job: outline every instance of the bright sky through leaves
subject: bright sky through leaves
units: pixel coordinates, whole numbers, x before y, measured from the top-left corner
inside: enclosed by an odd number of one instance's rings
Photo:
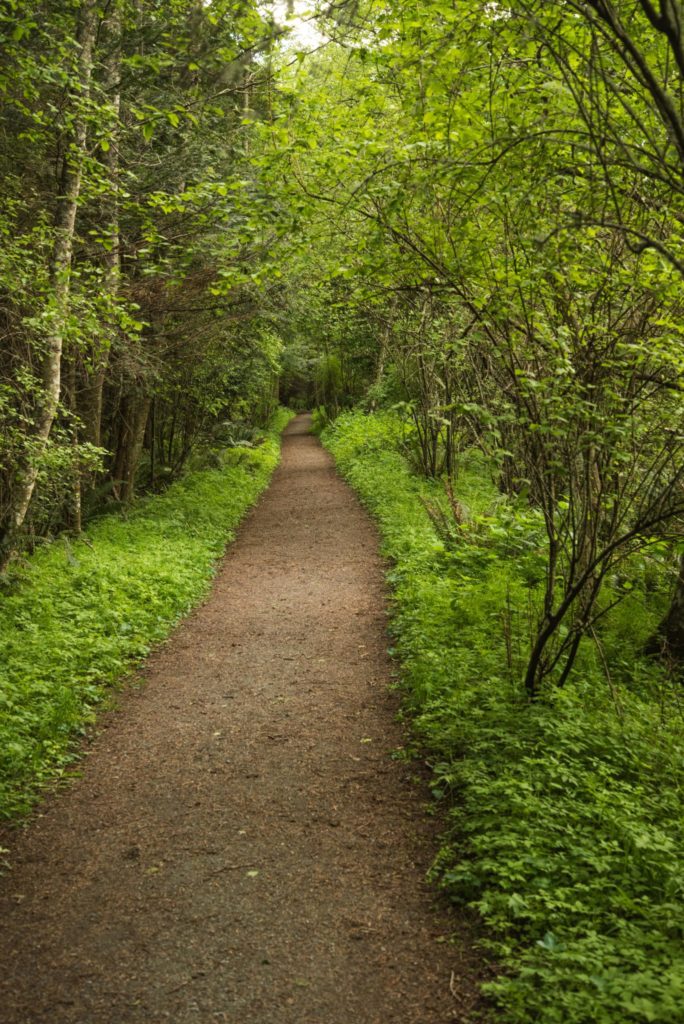
[[[319,30],[313,15],[311,3],[295,1],[292,5],[285,2],[277,2],[272,5],[272,9],[279,24],[287,25],[290,30],[290,35],[286,45],[310,49],[320,46],[325,38]],[[288,7],[292,8],[292,13],[288,13]]]

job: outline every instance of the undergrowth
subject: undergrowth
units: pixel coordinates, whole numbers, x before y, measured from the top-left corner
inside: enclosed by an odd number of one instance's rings
[[[464,519],[454,543],[445,543],[434,517],[445,497],[437,485],[414,477],[402,456],[401,426],[390,414],[347,413],[322,435],[340,468],[379,522],[386,554],[392,559],[393,632],[402,670],[406,707],[434,770],[433,794],[445,810],[447,831],[433,871],[454,899],[476,908],[488,926],[486,943],[501,972],[485,989],[497,1002],[501,1019],[512,1024],[626,1024],[633,1021],[672,1024],[684,1021],[684,800],[684,753],[680,691],[638,655],[660,612],[643,599],[638,584],[642,567],[635,563],[628,598],[605,617],[596,643],[587,643],[565,689],[531,705],[522,693],[521,678],[540,576],[539,547],[543,539],[534,512],[503,500],[493,487],[481,459],[472,454],[462,461],[456,488]]]
[[[96,521],[79,540],[60,539],[11,567],[0,604],[0,818],[14,819],[28,810],[44,782],[65,772],[75,756],[76,741],[87,729],[114,684],[168,634],[175,623],[207,592],[216,562],[233,536],[233,530],[266,486],[279,457],[279,434],[291,414],[281,409],[262,445],[229,449],[216,456],[217,467],[191,472],[161,495],[142,500],[123,513]]]

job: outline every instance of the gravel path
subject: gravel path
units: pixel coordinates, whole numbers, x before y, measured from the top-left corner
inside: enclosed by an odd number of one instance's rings
[[[473,1001],[476,961],[466,950],[443,940],[457,924],[436,907],[423,878],[435,845],[420,789],[407,778],[411,770],[387,755],[401,743],[386,651],[384,590],[375,529],[319,444],[307,431],[309,420],[299,416],[285,432],[282,466],[225,559],[210,597],[146,665],[143,688],[129,690],[88,751],[83,778],[48,800],[26,829],[11,839],[13,870],[0,880],[0,1019],[3,1024],[364,1024],[442,1024],[459,1020]]]

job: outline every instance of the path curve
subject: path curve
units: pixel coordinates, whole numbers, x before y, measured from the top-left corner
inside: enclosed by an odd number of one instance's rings
[[[146,665],[144,688],[128,693],[91,748],[82,779],[51,799],[12,844],[13,870],[0,881],[0,1015],[4,1024],[440,1024],[459,1019],[474,990],[468,954],[443,942],[453,924],[436,908],[423,879],[433,850],[419,793],[389,752],[401,742],[386,650],[384,592],[375,529],[317,441],[308,434],[309,419],[299,416],[285,431],[282,465],[227,556],[210,597]]]

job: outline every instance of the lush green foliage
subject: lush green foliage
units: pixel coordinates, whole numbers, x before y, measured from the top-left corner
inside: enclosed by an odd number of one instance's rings
[[[684,300],[684,55],[680,6],[663,0],[359,0],[332,4],[311,0],[327,41],[308,55],[276,32],[271,5],[240,0],[42,3],[11,1],[1,16],[0,299],[0,569],[27,542],[71,528],[105,500],[129,501],[138,482],[159,489],[211,441],[234,442],[268,419],[278,391],[297,408],[314,407],[317,431],[347,407],[394,409],[396,417],[343,418],[327,434],[341,464],[381,519],[396,589],[398,642],[421,735],[434,753],[437,790],[452,801],[454,834],[465,858],[443,852],[441,876],[455,894],[477,905],[492,928],[497,954],[512,970],[494,987],[512,1021],[674,1021],[681,982],[681,870],[678,866],[681,715],[676,700],[684,655]],[[136,578],[115,611],[107,585],[95,664],[75,641],[63,646],[86,681],[120,651],[138,655],[154,636],[153,623],[139,634],[130,603],[148,587]],[[26,719],[25,758],[57,733],[43,730],[44,696],[53,691],[70,721],[69,688],[53,680],[37,656],[36,691],[17,706]],[[36,573],[60,561],[84,590],[92,562],[81,544],[38,555]],[[159,594],[178,594],[196,577],[189,551],[172,580],[160,576]],[[26,643],[47,614],[44,598],[22,626]],[[145,510],[135,512],[125,529],[145,531]]]
[[[92,526],[80,540],[59,540],[38,551],[28,562],[13,564],[0,611],[0,817],[17,816],[29,807],[40,783],[63,772],[74,756],[74,739],[91,725],[96,707],[107,697],[110,687],[156,644],[207,590],[215,564],[238,522],[266,485],[279,456],[278,434],[291,414],[281,410],[261,445],[238,445],[215,454],[215,468],[197,469],[172,485],[164,494],[138,502],[127,514],[107,516]]]
[[[180,471],[193,450],[206,443],[221,420],[247,418],[264,426],[277,404],[277,381],[282,344],[270,322],[255,263],[266,258],[273,238],[265,228],[269,205],[248,162],[249,123],[264,112],[264,61],[257,56],[272,47],[274,28],[255,3],[214,0],[205,3],[114,0],[103,6],[89,0],[61,3],[12,0],[0,11],[0,332],[0,568],[33,537],[49,535],[66,526],[77,532],[83,519],[107,498],[129,501],[139,484],[152,489]]]
[[[630,609],[617,608],[601,622],[601,639],[611,663],[610,685],[589,647],[567,687],[531,704],[525,697],[515,653],[530,625],[523,615],[511,619],[510,609],[525,607],[525,595],[540,585],[538,549],[543,530],[534,514],[497,494],[480,456],[464,456],[455,487],[465,515],[453,541],[438,535],[428,511],[445,504],[440,486],[412,475],[401,452],[405,429],[394,415],[343,414],[323,435],[339,466],[379,521],[386,553],[392,558],[393,624],[408,709],[434,770],[434,794],[447,812],[448,832],[434,869],[452,896],[479,909],[491,932],[490,948],[504,972],[488,989],[501,1005],[504,1019],[519,1024],[612,1024],[680,1021],[684,996],[684,882],[680,853],[684,846],[684,753],[678,692],[637,653],[651,626],[639,588],[640,566],[632,565]]]
[[[298,310],[308,310],[319,341],[319,393],[331,414],[356,396],[344,381],[344,364],[358,367],[356,394],[370,408],[399,404],[412,429],[413,460],[426,476],[451,475],[461,452],[475,446],[497,463],[501,493],[525,495],[544,527],[544,592],[527,646],[526,686],[531,696],[565,684],[585,639],[594,632],[605,610],[604,586],[637,554],[657,558],[675,582],[684,511],[684,363],[682,359],[681,162],[671,134],[684,140],[683,69],[673,8],[655,18],[653,5],[620,0],[612,4],[519,0],[503,5],[476,1],[368,2],[351,10],[340,47],[283,68],[275,120],[263,128],[262,176],[269,177],[291,227],[285,276]],[[652,653],[684,662],[684,614],[676,612],[653,626]],[[684,609],[684,568],[677,602]]]

